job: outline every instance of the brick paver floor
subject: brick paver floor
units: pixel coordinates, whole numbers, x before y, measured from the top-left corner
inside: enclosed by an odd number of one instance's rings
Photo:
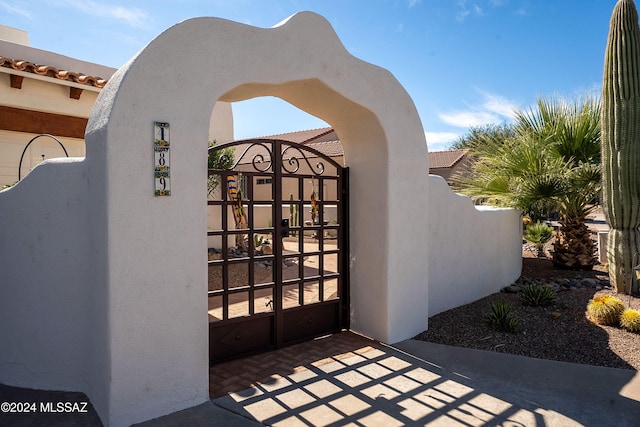
[[[212,399],[230,393],[247,389],[258,383],[270,378],[288,375],[306,370],[311,366],[318,366],[338,360],[348,358],[372,350],[378,343],[356,334],[349,332],[343,332],[303,343],[290,346],[277,350],[249,357],[218,364],[210,368],[210,395]]]

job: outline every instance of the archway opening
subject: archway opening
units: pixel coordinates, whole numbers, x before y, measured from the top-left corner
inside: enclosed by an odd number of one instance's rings
[[[161,402],[175,402],[176,389],[186,397],[170,409],[200,401],[206,392],[206,382],[202,375],[208,367],[203,295],[207,288],[205,183],[208,171],[202,155],[209,133],[206,124],[217,101],[231,103],[263,96],[275,96],[330,124],[340,137],[350,175],[349,228],[352,237],[349,242],[351,328],[385,342],[396,342],[424,329],[427,267],[407,241],[426,241],[424,214],[427,210],[427,188],[423,170],[424,136],[417,113],[407,93],[388,72],[351,57],[341,44],[325,19],[305,12],[272,29],[261,30],[214,18],[200,18],[183,22],[162,34],[115,74],[98,99],[87,128],[87,156],[89,211],[92,223],[107,224],[93,234],[94,249],[89,268],[94,268],[97,294],[105,297],[96,304],[97,348],[105,351],[93,358],[97,381],[94,393],[104,397],[99,406],[119,420],[141,404],[134,398],[139,382],[129,374],[134,369],[144,369],[154,384],[142,399],[150,412]],[[151,131],[155,123],[171,124],[171,193],[161,198],[154,190],[155,160],[150,152],[157,142]],[[167,61],[167,52],[180,53],[180,61]],[[186,80],[184,64],[194,64]],[[414,209],[406,210],[406,200],[413,200]],[[184,51],[185,40],[191,48]]]
[[[326,127],[330,126],[327,122],[302,110],[283,100],[273,96],[263,96],[242,101],[233,102],[231,107],[233,111],[233,134],[235,140],[254,138]]]
[[[348,170],[342,166],[344,162],[340,142],[332,129],[318,119],[312,119],[323,128],[310,130],[292,124],[296,119],[289,118],[279,124],[267,120],[268,128],[250,131],[253,138],[221,143],[209,148],[207,208],[209,356],[211,364],[270,350],[346,329],[349,325]],[[266,98],[272,113],[275,106],[288,111],[294,117],[307,114],[282,101]],[[264,109],[265,102],[252,102],[242,104],[245,112],[258,105]],[[234,117],[235,126],[247,119],[236,113]],[[294,132],[282,133],[293,128]]]

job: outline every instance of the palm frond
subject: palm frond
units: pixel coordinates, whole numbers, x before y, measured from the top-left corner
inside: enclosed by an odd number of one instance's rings
[[[452,180],[455,189],[477,200],[481,199],[486,203],[519,208],[535,217],[555,211],[568,216],[583,215],[586,209],[596,201],[599,191],[600,173],[599,160],[600,126],[600,101],[591,97],[574,103],[558,98],[539,98],[535,107],[516,112],[514,131],[510,137],[503,137],[508,133],[501,133],[499,137],[488,133],[484,136],[478,132],[474,135],[472,143],[468,145],[473,161],[470,174],[454,176]]]

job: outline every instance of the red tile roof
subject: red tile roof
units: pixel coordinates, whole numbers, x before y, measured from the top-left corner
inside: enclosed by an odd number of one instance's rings
[[[331,127],[314,129],[278,134],[248,139],[247,142],[254,140],[282,140],[297,143],[314,149],[329,157],[338,157],[343,156],[343,148],[335,132]],[[259,149],[255,148],[244,156],[240,163],[247,163]],[[243,152],[245,148],[239,148],[238,154]]]
[[[330,127],[326,127],[324,128],[320,128],[284,133],[260,137],[256,139],[264,139],[281,140],[293,142],[300,144],[305,144],[310,142],[327,141],[338,141],[335,131]]]
[[[59,79],[71,81],[78,83],[101,88],[105,86],[108,80],[100,77],[90,76],[67,70],[60,70],[54,66],[41,65],[20,59],[14,59],[3,56],[0,56],[0,66],[16,70]]]
[[[343,149],[338,137],[331,127],[321,128],[273,135],[257,138],[260,139],[277,139],[299,143],[313,148],[330,157],[336,157],[343,156]],[[428,152],[430,169],[451,168],[455,166],[463,159],[466,154],[466,150],[451,150],[445,151]]]
[[[450,150],[448,151],[443,151],[429,152],[429,168],[432,169],[448,168],[452,168],[460,162],[465,156],[467,151],[465,150]]]

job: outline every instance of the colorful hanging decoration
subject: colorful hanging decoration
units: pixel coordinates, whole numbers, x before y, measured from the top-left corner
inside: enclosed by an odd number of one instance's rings
[[[242,191],[237,188],[236,176],[229,175],[227,178],[227,183],[229,198],[233,203],[233,213],[236,229],[246,228],[247,223],[243,207],[242,198],[243,198]],[[244,236],[240,235],[236,235],[236,243],[238,247],[245,248]]]
[[[318,215],[318,211],[317,200],[316,202],[317,195],[315,191],[313,191],[310,197],[311,201],[311,211],[312,223],[314,224],[316,223],[316,219]]]

